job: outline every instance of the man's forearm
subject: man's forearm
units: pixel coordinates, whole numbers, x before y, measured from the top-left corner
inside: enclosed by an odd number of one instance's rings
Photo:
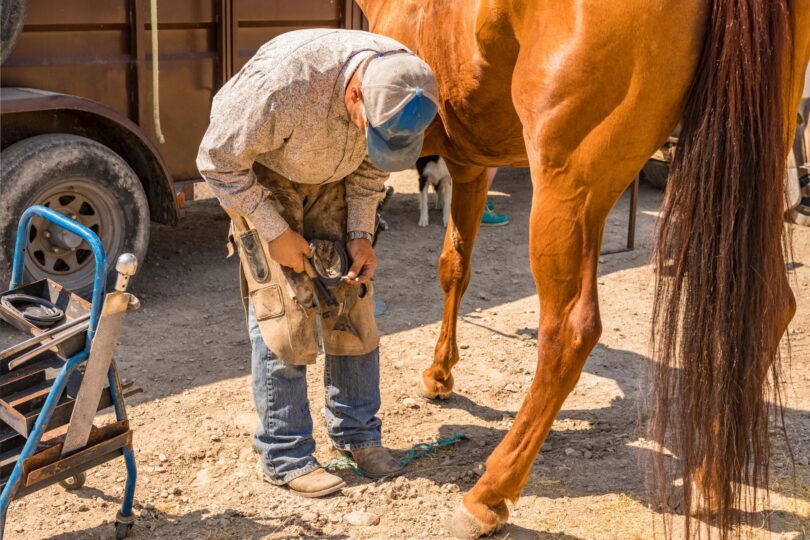
[[[281,215],[277,212],[268,199],[265,191],[256,181],[252,171],[243,175],[220,174],[207,171],[202,176],[222,205],[235,212],[249,219],[253,223],[262,239],[269,242],[281,235],[289,226]]]

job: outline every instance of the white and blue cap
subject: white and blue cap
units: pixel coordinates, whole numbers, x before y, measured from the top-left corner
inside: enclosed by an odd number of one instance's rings
[[[438,110],[438,88],[433,72],[423,60],[408,51],[401,50],[383,53],[372,59],[367,67],[362,80],[363,103],[368,124],[367,133],[367,146],[369,158],[374,165],[385,171],[394,172],[413,167],[422,150],[424,131],[432,121]]]

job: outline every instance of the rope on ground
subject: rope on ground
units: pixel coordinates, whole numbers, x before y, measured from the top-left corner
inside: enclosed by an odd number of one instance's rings
[[[463,440],[471,440],[468,435],[461,433],[457,433],[447,439],[441,439],[431,442],[414,444],[400,460],[400,465],[404,468],[414,460],[422,457],[437,448],[453,445]],[[343,456],[324,465],[324,469],[329,472],[333,472],[340,469],[350,469],[358,476],[362,477],[364,476],[355,463],[349,456]]]

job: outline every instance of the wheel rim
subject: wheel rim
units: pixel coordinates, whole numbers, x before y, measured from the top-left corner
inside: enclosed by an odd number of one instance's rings
[[[35,216],[31,222],[26,253],[25,268],[34,279],[52,278],[69,290],[78,290],[91,284],[95,270],[95,264],[91,248],[85,240],[64,230],[39,216]],[[110,193],[91,180],[83,178],[68,178],[51,185],[32,198],[32,204],[40,204],[58,212],[82,224],[97,234],[109,257],[121,251],[123,240],[120,235],[123,230],[124,216],[119,204]]]

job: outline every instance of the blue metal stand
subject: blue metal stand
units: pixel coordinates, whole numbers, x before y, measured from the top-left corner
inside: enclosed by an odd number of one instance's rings
[[[93,338],[98,325],[104,299],[107,276],[107,260],[103,245],[97,235],[86,227],[46,207],[37,205],[29,208],[24,212],[17,231],[13,262],[13,270],[9,289],[14,289],[21,284],[23,272],[23,260],[30,221],[35,216],[39,216],[84,239],[90,246],[95,259],[95,272],[89,323],[85,348],[70,357],[59,370],[44,404],[0,497],[0,540],[2,540],[9,505],[23,482],[23,463],[36,452],[55,407],[62,396],[69,376],[75,368],[88,359]],[[137,474],[135,459],[131,447],[127,446],[122,449],[128,475],[121,509],[117,517],[116,531],[118,538],[123,538],[133,523],[132,510]],[[126,419],[126,413],[119,381],[113,363],[108,374],[110,395],[118,422]]]

